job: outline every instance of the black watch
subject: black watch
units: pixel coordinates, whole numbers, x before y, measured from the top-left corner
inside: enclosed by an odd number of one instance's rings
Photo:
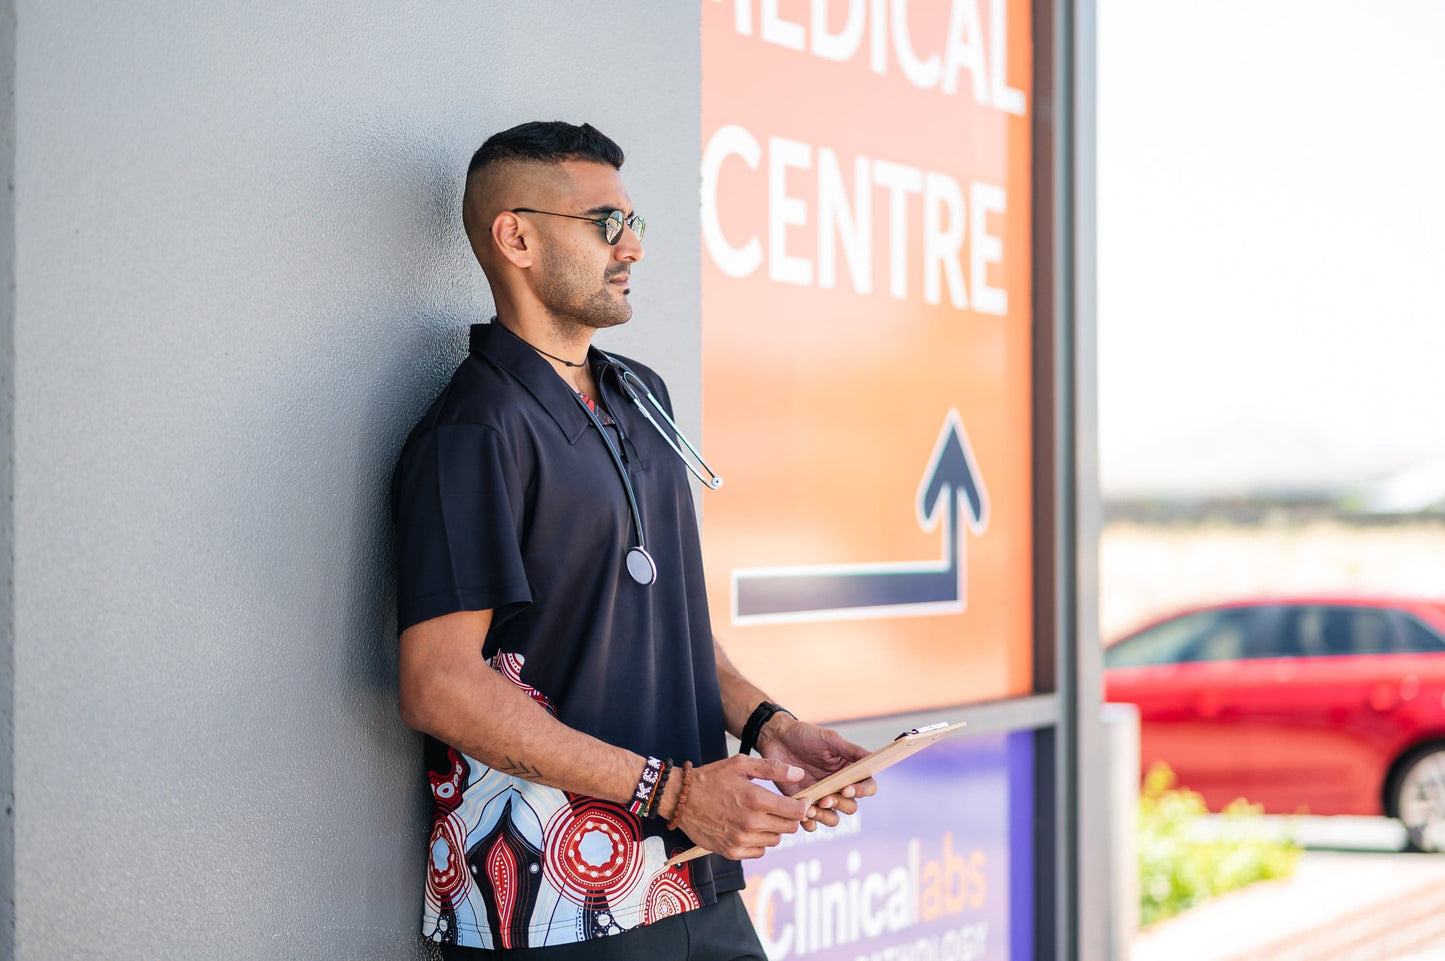
[[[752,753],[756,747],[757,740],[763,726],[777,713],[785,713],[792,717],[796,717],[792,712],[774,703],[765,700],[754,710],[748,719],[742,731],[740,753],[746,755]]]

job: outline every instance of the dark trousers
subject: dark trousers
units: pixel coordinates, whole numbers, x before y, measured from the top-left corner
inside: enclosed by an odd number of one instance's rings
[[[720,897],[716,904],[690,911],[617,935],[589,941],[536,948],[491,951],[457,946],[441,946],[441,957],[446,961],[487,961],[491,959],[513,959],[517,961],[636,961],[641,958],[667,961],[766,961],[766,956],[738,892],[731,892]]]

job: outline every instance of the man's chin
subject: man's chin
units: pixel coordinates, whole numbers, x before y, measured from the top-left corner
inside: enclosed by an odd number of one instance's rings
[[[626,323],[631,319],[633,312],[631,304],[624,300],[619,304],[611,304],[608,309],[595,311],[589,319],[589,323],[596,329],[603,329],[621,325]]]
[[[633,308],[629,299],[630,287],[623,288],[618,295],[613,298],[613,302],[608,313],[616,318],[609,326],[613,326],[627,322],[633,316]]]

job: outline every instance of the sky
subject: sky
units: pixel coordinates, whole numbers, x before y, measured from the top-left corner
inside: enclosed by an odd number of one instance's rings
[[[1098,312],[1100,468],[1103,494],[1241,494],[1267,489],[1351,486],[1445,463],[1445,68],[1445,1],[1389,0],[1368,4],[1320,0],[1098,0]]]

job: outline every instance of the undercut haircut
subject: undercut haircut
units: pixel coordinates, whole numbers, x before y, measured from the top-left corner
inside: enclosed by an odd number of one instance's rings
[[[624,161],[624,153],[616,143],[589,124],[576,125],[560,121],[534,121],[518,125],[489,137],[473,155],[468,167],[468,179],[478,171],[494,164],[512,161],[526,161],[549,164],[580,160],[606,164],[619,170]]]

